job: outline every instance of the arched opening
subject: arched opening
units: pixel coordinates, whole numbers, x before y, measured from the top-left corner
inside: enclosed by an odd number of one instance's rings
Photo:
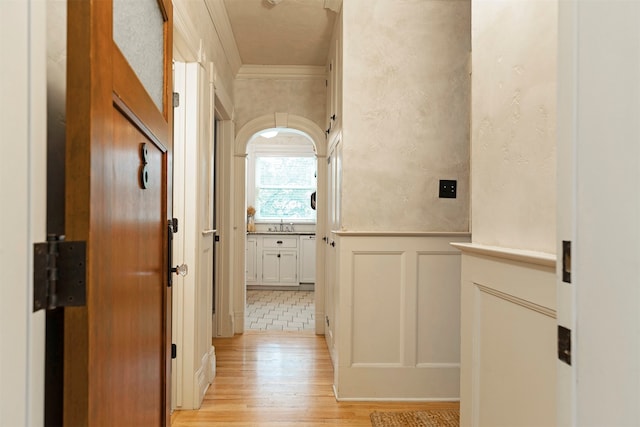
[[[255,168],[255,163],[249,157],[252,141],[263,140],[265,131],[273,131],[286,136],[283,141],[271,147],[276,153],[278,144],[285,152],[287,148],[287,137],[299,147],[306,142],[314,151],[316,178],[316,208],[314,221],[273,221],[273,212],[262,216],[256,227],[267,235],[271,231],[288,233],[299,236],[300,232],[311,232],[315,235],[324,235],[324,220],[326,213],[323,209],[326,183],[325,170],[321,166],[326,160],[326,146],[323,132],[316,124],[304,118],[283,113],[259,117],[244,125],[236,135],[235,146],[234,183],[234,217],[235,221],[234,246],[234,333],[241,333],[248,329],[249,325],[245,325],[246,313],[247,286],[245,281],[247,254],[247,196],[255,204],[255,192],[252,196],[247,189],[248,178],[256,171],[249,171],[247,166],[251,163],[251,168]],[[323,247],[318,243],[322,239],[314,239],[315,259],[315,282],[313,286],[313,296],[315,308],[315,333],[324,334],[324,269],[320,267],[324,265]],[[293,234],[290,227],[293,222]],[[283,282],[276,282],[278,287]],[[299,239],[297,248],[301,245]]]

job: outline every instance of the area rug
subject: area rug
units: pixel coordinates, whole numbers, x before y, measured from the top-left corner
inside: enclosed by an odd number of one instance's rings
[[[380,412],[376,411],[370,414],[371,423],[373,427],[459,427],[459,411],[456,409],[438,409],[436,410],[413,411],[393,412]]]

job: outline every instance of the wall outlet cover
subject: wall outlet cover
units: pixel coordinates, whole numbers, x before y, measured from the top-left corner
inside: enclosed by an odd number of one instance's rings
[[[457,180],[440,180],[439,189],[439,198],[456,198],[457,190]]]

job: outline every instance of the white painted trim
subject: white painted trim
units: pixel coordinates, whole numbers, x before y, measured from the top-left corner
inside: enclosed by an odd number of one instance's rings
[[[418,368],[427,368],[425,369],[434,368],[460,368],[460,363],[417,363],[416,366]]]
[[[194,26],[186,10],[186,3],[182,2],[174,2],[173,14],[174,28],[174,56],[179,60],[185,62],[192,62],[197,60],[198,52],[194,50],[194,46],[199,46],[201,40],[194,31]]]
[[[446,237],[448,236],[456,238],[467,238],[471,237],[471,233],[465,232],[436,232],[414,231],[355,231],[333,230],[330,232],[340,236],[363,237]]]
[[[236,77],[238,79],[271,79],[294,80],[323,80],[327,79],[325,66],[283,65],[242,65]]]
[[[235,76],[242,65],[242,61],[239,52],[225,6],[223,0],[204,0],[210,15],[211,21],[215,29],[231,69],[233,75]]]
[[[458,233],[453,236],[448,233],[417,234],[413,233],[372,235],[365,233],[345,233],[341,235],[334,234],[338,274],[334,299],[335,311],[332,322],[336,337],[335,382],[339,400],[401,400],[430,401],[458,399],[460,371],[458,344],[460,252],[449,245],[453,239],[463,243],[470,239],[469,233]],[[368,322],[380,313],[382,321],[373,326]],[[429,346],[435,346],[446,350],[439,352],[429,352]],[[424,302],[438,300],[430,306]]]
[[[10,426],[44,426],[44,374],[45,312],[32,313],[33,242],[46,241],[46,13],[46,1],[0,1],[0,46],[7,59],[0,68],[0,91],[4,100],[0,105],[0,122],[2,155],[0,159],[0,198],[5,204],[0,212],[0,267],[3,273],[3,281],[0,290],[0,424]]]
[[[260,131],[273,128],[284,128],[301,131],[306,134],[311,138],[318,156],[326,156],[326,146],[324,133],[320,127],[312,121],[303,117],[286,113],[276,112],[273,114],[263,115],[248,122],[237,132],[234,145],[235,149],[234,154],[238,156],[246,156],[248,143],[253,136]]]
[[[245,272],[245,258],[246,232],[245,228],[246,214],[246,170],[247,144],[256,133],[266,129],[286,127],[288,129],[302,132],[311,138],[315,148],[318,165],[318,206],[325,206],[326,193],[324,172],[324,159],[326,155],[326,143],[325,134],[319,126],[312,121],[303,117],[287,113],[275,112],[276,113],[261,116],[248,122],[237,132],[234,145],[233,164],[233,181],[231,187],[235,190],[228,200],[232,208],[232,230],[233,235],[232,264],[232,280],[229,285],[233,296],[233,309],[234,333],[244,333],[245,303],[246,299]],[[318,316],[324,312],[324,277],[319,274],[316,278],[315,291],[316,326],[323,325],[322,329],[316,329],[316,333],[324,333],[324,323],[318,320]],[[324,236],[325,224],[320,222],[323,217],[318,211],[316,234]],[[320,251],[321,240],[317,239],[316,257]]]
[[[216,362],[215,347],[211,346],[209,351],[207,355],[208,357],[208,383],[212,383],[216,375]]]
[[[555,268],[556,264],[556,255],[547,253],[532,251],[508,248],[492,246],[482,245],[475,243],[452,243],[453,246],[459,249],[463,252],[466,252],[498,258],[538,265]]]
[[[537,312],[544,315],[556,319],[556,310],[537,304],[531,302],[513,295],[493,289],[493,288],[476,283],[474,283],[478,289],[482,292],[493,296],[499,298],[508,302]]]
[[[461,398],[457,397],[431,398],[341,398],[336,396],[335,387],[334,388],[334,395],[337,401],[342,402],[459,402]]]

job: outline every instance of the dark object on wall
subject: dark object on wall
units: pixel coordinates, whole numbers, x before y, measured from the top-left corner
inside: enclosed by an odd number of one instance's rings
[[[316,210],[316,191],[314,191],[311,195],[310,205],[313,210]]]
[[[567,283],[571,283],[571,241],[562,241],[562,251],[563,255],[562,260],[562,272],[563,282]]]
[[[456,198],[457,182],[456,180],[440,180],[439,185],[439,198]]]

